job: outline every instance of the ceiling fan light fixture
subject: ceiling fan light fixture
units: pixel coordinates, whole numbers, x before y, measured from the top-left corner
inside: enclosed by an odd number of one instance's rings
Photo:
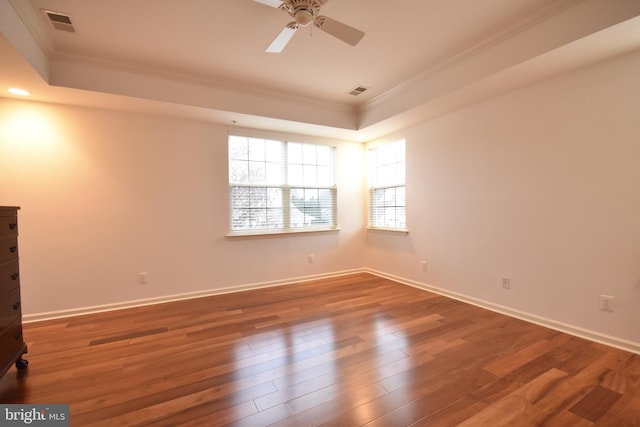
[[[295,21],[301,26],[306,26],[311,23],[314,19],[313,15],[310,10],[305,9],[300,10],[296,11],[295,16]]]

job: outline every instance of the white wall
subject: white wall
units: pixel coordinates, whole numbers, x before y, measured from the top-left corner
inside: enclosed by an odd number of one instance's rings
[[[274,238],[228,239],[227,128],[200,122],[0,99],[0,205],[20,205],[20,245],[23,309],[27,315],[207,290],[285,280],[361,268],[364,246],[362,190],[361,170],[362,144],[337,142],[339,166],[350,174],[339,176],[339,232]],[[136,283],[137,272],[148,272],[149,283],[143,286]],[[307,264],[307,254],[315,254],[315,264]]]
[[[476,105],[406,130],[408,159],[407,170],[408,236],[368,232],[366,267],[424,284],[602,334],[640,343],[640,84],[640,51],[584,68]],[[599,294],[615,295],[617,306],[615,314],[598,310]],[[511,278],[511,290],[501,288],[501,276]],[[421,271],[421,259],[428,260],[428,272]]]

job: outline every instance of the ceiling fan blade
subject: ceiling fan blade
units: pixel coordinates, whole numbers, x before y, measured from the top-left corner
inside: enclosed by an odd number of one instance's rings
[[[254,1],[274,8],[278,8],[282,3],[282,1],[280,0],[254,0]]]
[[[266,52],[273,53],[278,53],[282,51],[286,46],[289,42],[292,37],[295,33],[299,25],[295,22],[290,22],[292,23],[287,24],[271,43],[266,50]]]
[[[337,21],[324,16],[318,16],[315,21],[315,26],[321,30],[353,46],[354,46],[364,37],[365,33],[362,31]]]

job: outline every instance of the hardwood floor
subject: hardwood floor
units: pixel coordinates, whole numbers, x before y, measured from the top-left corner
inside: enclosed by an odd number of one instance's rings
[[[30,366],[23,376],[13,368],[0,381],[0,403],[70,403],[72,426],[100,425],[135,426],[217,425],[258,426],[361,426],[640,426],[640,356],[533,325],[369,274],[359,274],[298,284],[24,325]]]

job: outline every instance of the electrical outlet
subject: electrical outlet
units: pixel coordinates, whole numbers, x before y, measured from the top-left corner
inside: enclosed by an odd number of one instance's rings
[[[146,284],[148,283],[147,278],[147,272],[141,272],[137,273],[137,283],[140,284]]]
[[[510,278],[506,277],[502,277],[502,288],[506,289],[510,289],[511,287]]]
[[[423,260],[421,262],[421,269],[424,271],[428,271],[428,268],[427,261]]]
[[[313,264],[315,261],[315,255],[311,254],[309,255],[308,256],[308,262],[309,264]]]
[[[614,312],[615,310],[615,298],[612,296],[604,295],[600,295],[600,310],[610,312]]]

